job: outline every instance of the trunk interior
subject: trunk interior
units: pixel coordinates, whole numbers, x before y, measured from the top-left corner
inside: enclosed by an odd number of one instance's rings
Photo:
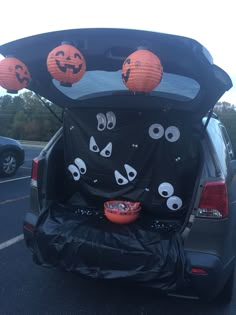
[[[63,128],[51,146],[46,149],[46,167],[44,167],[46,205],[39,219],[35,237],[34,259],[39,264],[49,266],[58,266],[69,271],[74,271],[89,278],[130,280],[169,292],[189,284],[191,266],[184,250],[181,229],[187,221],[191,209],[190,204],[201,165],[200,158],[200,133],[191,115],[182,112],[151,109],[136,110],[123,108],[118,110],[106,108],[87,107],[65,109]],[[117,224],[109,221],[104,213],[104,203],[113,200],[140,202],[141,208],[138,218],[130,224]]]

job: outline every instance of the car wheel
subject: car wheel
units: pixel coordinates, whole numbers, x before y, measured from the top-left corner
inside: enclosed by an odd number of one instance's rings
[[[5,177],[14,175],[17,170],[18,166],[18,162],[17,157],[15,152],[11,151],[5,151],[7,152],[3,152],[0,157],[0,174]]]

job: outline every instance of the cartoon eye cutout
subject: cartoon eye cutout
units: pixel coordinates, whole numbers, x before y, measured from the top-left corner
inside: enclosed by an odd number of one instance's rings
[[[83,160],[79,158],[76,158],[74,161],[74,162],[79,169],[79,171],[82,175],[86,173],[87,169],[85,164]]]
[[[98,113],[96,116],[98,123],[97,128],[99,131],[103,131],[106,127],[107,122],[106,119],[105,115],[102,113]]]
[[[156,140],[161,138],[164,134],[164,129],[162,125],[155,123],[156,124],[152,124],[149,128],[149,135],[152,139],[156,139]]]
[[[180,137],[180,132],[178,128],[174,126],[171,126],[167,128],[165,132],[165,138],[170,142],[176,142]]]
[[[124,164],[124,167],[126,171],[129,181],[130,181],[134,180],[137,174],[137,172],[134,168],[127,164]]]
[[[163,182],[165,183],[160,184],[158,188],[158,191],[161,196],[165,198],[168,198],[173,195],[174,191],[174,190],[173,186],[169,183],[167,182]]]
[[[106,114],[107,120],[107,129],[111,130],[112,129],[115,127],[116,123],[116,117],[114,113],[110,111],[111,112],[107,112]]]
[[[68,169],[71,173],[73,177],[74,180],[77,181],[80,179],[80,173],[79,169],[74,165],[72,164],[70,165],[69,165]]]
[[[114,173],[116,181],[118,185],[124,185],[128,183],[128,180],[123,176],[116,170]]]
[[[100,156],[101,155],[104,157],[110,157],[112,153],[112,144],[110,141],[107,146],[100,152]]]
[[[98,145],[97,145],[95,140],[93,136],[91,136],[90,139],[89,147],[90,151],[95,152],[100,152]]]
[[[171,210],[175,211],[180,209],[182,206],[182,201],[179,197],[175,196],[170,197],[167,201],[167,207]]]

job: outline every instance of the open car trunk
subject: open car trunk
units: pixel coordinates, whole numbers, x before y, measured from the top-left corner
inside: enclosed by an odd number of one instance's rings
[[[23,77],[23,82],[29,82],[29,89],[64,109],[63,134],[56,144],[54,139],[41,157],[45,162],[37,187],[42,210],[34,234],[34,257],[36,262],[48,266],[58,266],[93,278],[110,279],[128,279],[166,291],[174,290],[188,283],[190,266],[184,252],[181,233],[188,221],[192,206],[191,202],[201,171],[201,153],[200,144],[202,119],[224,93],[232,87],[231,78],[220,68],[213,64],[213,59],[205,48],[195,40],[179,36],[138,30],[116,29],[74,29],[36,35],[0,46],[0,53],[5,56],[13,55],[27,66],[31,79]],[[140,216],[131,224],[117,224],[109,221],[104,215],[104,202],[118,200],[141,203]],[[158,67],[150,58],[146,64],[143,54],[150,56],[150,51],[158,61]],[[155,85],[146,89],[146,79],[155,77]],[[142,88],[134,87],[130,83],[139,81],[141,76]],[[81,71],[82,75],[74,81],[74,75]],[[19,64],[15,76],[19,76]],[[47,201],[45,206],[42,202],[43,198]],[[8,66],[4,70],[8,76]],[[64,42],[71,44],[66,48]]]
[[[105,101],[103,106],[97,107],[97,99],[93,104],[79,108],[73,107],[65,109],[63,135],[50,153],[48,164],[47,193],[50,206],[41,214],[36,233],[37,246],[34,255],[36,261],[41,264],[59,266],[68,270],[76,271],[85,276],[104,279],[130,279],[167,291],[173,290],[188,283],[189,264],[184,252],[181,236],[181,232],[187,222],[191,209],[190,205],[200,166],[200,136],[194,126],[194,122],[190,115],[179,111],[170,111],[160,108],[133,107],[135,99],[140,100],[139,96],[122,99],[128,106],[123,108],[108,106]],[[113,200],[140,202],[141,210],[138,219],[129,224],[117,224],[109,221],[104,214],[104,203]]]

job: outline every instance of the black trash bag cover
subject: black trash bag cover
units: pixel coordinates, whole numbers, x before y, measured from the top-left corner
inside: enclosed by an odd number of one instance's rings
[[[61,268],[68,271],[76,272],[80,275],[95,279],[115,279],[120,280],[124,279],[134,281],[142,285],[153,287],[157,288],[165,292],[170,292],[188,284],[190,271],[190,265],[185,255],[181,237],[177,230],[178,225],[174,224],[172,225],[159,222],[150,216],[142,215],[133,223],[124,225],[116,224],[108,221],[101,210],[73,208],[60,205],[53,205],[39,217],[35,233],[34,256],[35,262],[41,265]]]

